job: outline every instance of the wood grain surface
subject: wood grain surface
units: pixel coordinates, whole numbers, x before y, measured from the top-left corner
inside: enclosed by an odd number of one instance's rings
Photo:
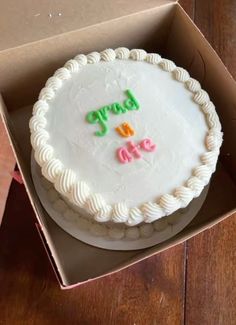
[[[69,291],[60,290],[34,225],[34,215],[23,186],[13,182],[11,188],[4,217],[0,231],[0,325],[27,324],[44,325],[48,324],[117,325],[177,325],[181,324],[196,325],[202,324],[227,325],[236,325],[236,254],[236,238],[235,234],[236,220],[236,215],[229,218],[212,229],[204,232],[185,243],[168,250],[111,276],[92,282]],[[236,2],[232,0],[182,0],[181,4],[210,41],[234,76],[236,75],[236,20]]]
[[[190,240],[186,244],[187,257],[186,268],[185,314],[185,323],[193,325],[205,324],[210,325],[236,325],[236,319],[236,238],[235,234],[236,226],[236,214],[222,223]],[[193,16],[195,22],[199,27],[207,39],[217,52],[235,79],[236,75],[236,2],[233,0],[203,0],[201,1],[195,1]]]
[[[185,244],[179,245],[174,248],[118,273],[68,291],[62,291],[59,287],[34,224],[34,214],[22,185],[13,182],[8,199],[7,206],[0,232],[0,279],[1,283],[0,304],[0,324],[67,324],[112,324],[173,324],[173,319],[178,325],[183,323],[185,268]]]

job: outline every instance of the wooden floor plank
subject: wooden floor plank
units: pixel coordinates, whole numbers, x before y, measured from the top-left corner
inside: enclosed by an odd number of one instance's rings
[[[140,325],[145,324],[178,325],[183,323],[184,283],[184,266],[185,255],[184,244],[178,246],[111,276],[90,283],[69,291],[60,290],[34,225],[34,215],[23,186],[13,182],[10,193],[0,233],[0,281],[1,285],[0,304],[0,324],[40,324],[93,324],[126,325],[133,324]]]
[[[193,20],[194,20],[195,8],[195,0],[180,0],[179,3],[191,18]]]
[[[211,325],[236,325],[236,319],[236,258],[235,252],[236,248],[236,239],[235,235],[236,223],[236,214],[220,224],[192,239],[187,242],[187,261],[186,304],[186,315],[185,323],[193,325],[204,324]],[[229,70],[234,77],[236,76],[236,2],[231,0],[196,0],[195,11],[195,22],[218,53]]]
[[[236,214],[209,230],[188,241],[187,246],[187,266],[186,319],[186,324],[197,325],[201,324],[214,325],[236,325],[236,319],[236,257],[235,253],[236,249],[235,228],[236,230]]]
[[[214,1],[210,0],[196,0],[195,11],[195,22],[200,29],[213,47],[217,52],[235,79],[236,75],[236,1],[232,0],[218,0]]]

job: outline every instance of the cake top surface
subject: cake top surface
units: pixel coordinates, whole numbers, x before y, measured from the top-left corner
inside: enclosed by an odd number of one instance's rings
[[[35,153],[35,157],[40,166],[45,177],[55,184],[56,189],[65,196],[74,204],[84,208],[98,221],[107,221],[124,222],[131,225],[144,221],[150,222],[187,205],[192,199],[200,194],[203,188],[209,181],[217,160],[222,139],[220,122],[207,93],[201,89],[200,84],[189,76],[186,70],[176,67],[172,61],[163,59],[157,54],[148,54],[143,50],[131,50],[121,48],[114,51],[109,49],[101,53],[94,52],[88,55],[79,55],[66,63],[65,67],[58,70],[47,82],[39,97],[39,101],[35,104],[30,125],[32,134],[31,140]]]

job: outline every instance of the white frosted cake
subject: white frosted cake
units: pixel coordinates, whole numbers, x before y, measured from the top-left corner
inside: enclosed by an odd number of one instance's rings
[[[33,116],[30,121],[31,139],[35,159],[40,167],[43,176],[54,185],[61,201],[63,200],[83,217],[97,223],[109,224],[110,229],[117,224],[133,227],[140,224],[152,223],[173,213],[179,209],[187,206],[192,200],[200,195],[203,189],[209,182],[216,165],[222,140],[221,126],[213,104],[206,91],[202,90],[199,82],[190,77],[187,71],[157,54],[148,53],[140,49],[129,50],[125,48],[119,48],[115,50],[108,49],[100,53],[94,52],[87,55],[81,54],[70,60],[48,80],[33,108]]]

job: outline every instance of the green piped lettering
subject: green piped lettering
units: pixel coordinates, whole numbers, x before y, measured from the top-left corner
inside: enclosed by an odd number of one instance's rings
[[[115,103],[111,105],[111,111],[115,114],[119,115],[126,112],[126,108],[124,108],[121,104],[117,103]]]
[[[130,90],[126,90],[126,94],[128,98],[124,101],[124,105],[127,110],[138,110],[139,108],[139,104],[138,102]]]
[[[107,110],[103,108],[97,111],[89,112],[86,117],[86,119],[89,123],[93,124],[97,123],[100,124],[101,128],[101,130],[95,132],[95,135],[100,136],[104,136],[109,130],[108,126],[107,126],[106,122],[108,119],[108,117]]]
[[[123,105],[117,102],[110,105],[105,106],[101,108],[96,111],[92,111],[90,112],[86,115],[86,119],[89,123],[93,124],[97,123],[101,126],[101,130],[95,132],[96,137],[97,136],[103,136],[108,133],[109,129],[108,125],[106,123],[109,119],[109,111],[110,111],[114,114],[119,115],[124,113],[128,111],[137,110],[140,108],[139,104],[137,100],[133,94],[132,94],[131,90],[127,89],[125,92],[128,98],[124,100]]]

